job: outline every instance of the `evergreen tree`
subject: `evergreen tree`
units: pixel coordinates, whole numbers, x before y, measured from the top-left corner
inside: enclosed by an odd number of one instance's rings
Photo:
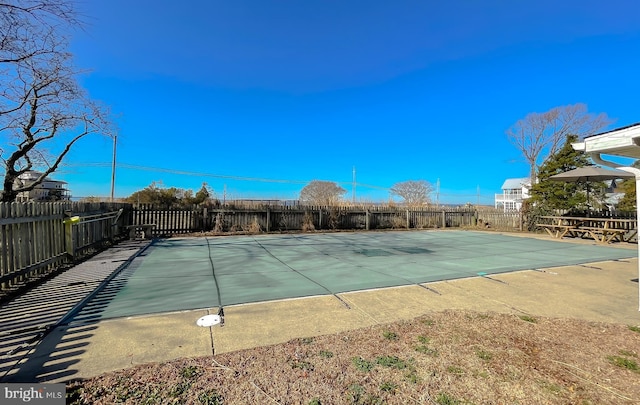
[[[624,192],[624,196],[619,202],[616,208],[621,211],[636,212],[636,183],[635,179],[628,179],[618,184],[619,188]],[[640,169],[640,160],[637,160],[630,166]]]
[[[585,153],[573,149],[571,144],[578,141],[578,137],[574,135],[569,135],[566,139],[564,146],[557,152],[547,159],[543,165],[539,168],[538,177],[538,182],[532,186],[530,194],[531,195],[530,202],[544,210],[582,208],[586,208],[586,195],[585,191],[586,187],[585,183],[565,182],[561,182],[549,180],[549,177],[564,172],[588,165],[589,161]],[[592,182],[589,185],[593,199],[597,200],[599,195],[603,193],[604,187],[603,183],[599,182]]]
[[[636,212],[636,183],[635,179],[629,179],[623,181],[619,186],[624,193],[624,195],[617,205],[617,209],[621,211]]]
[[[212,197],[212,191],[210,192],[208,186],[206,182],[203,182],[201,189],[195,194],[195,198],[194,203],[197,204],[201,204],[209,201]]]

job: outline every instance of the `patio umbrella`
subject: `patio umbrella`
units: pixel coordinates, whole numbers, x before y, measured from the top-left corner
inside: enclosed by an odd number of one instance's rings
[[[606,169],[596,166],[585,166],[551,176],[548,178],[554,181],[586,183],[586,193],[587,203],[589,206],[589,182],[632,178],[636,177],[631,173],[619,170]]]

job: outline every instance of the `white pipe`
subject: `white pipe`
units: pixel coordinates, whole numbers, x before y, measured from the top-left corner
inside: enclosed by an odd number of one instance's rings
[[[594,162],[598,164],[618,169],[635,175],[636,185],[636,229],[640,232],[640,169],[633,167],[623,166],[620,164],[602,159],[599,153],[592,152],[590,155]],[[637,234],[638,242],[638,279],[639,289],[638,294],[639,312],[640,310],[640,234]]]
[[[590,156],[595,163],[601,165],[610,167],[615,168],[619,168],[623,167],[623,165],[613,162],[605,160],[602,159],[600,153],[592,152],[591,151]]]

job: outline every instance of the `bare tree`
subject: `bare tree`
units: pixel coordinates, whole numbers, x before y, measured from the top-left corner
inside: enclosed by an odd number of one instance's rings
[[[0,3],[0,134],[7,148],[0,148],[0,154],[4,167],[1,202],[13,201],[20,192],[30,191],[56,170],[73,145],[84,136],[95,133],[109,134],[110,128],[106,109],[91,100],[76,80],[79,73],[73,66],[66,38],[58,30],[61,23],[72,25],[78,23],[70,2],[59,0],[39,1],[16,0]],[[21,184],[16,181],[22,173],[38,168],[43,173],[33,183]]]
[[[580,138],[594,134],[601,130],[613,122],[605,113],[598,114],[588,113],[586,104],[578,103],[578,104],[556,107],[544,113],[531,113],[519,121],[506,131],[509,141],[521,151],[525,159],[530,166],[530,172],[531,184],[535,184],[538,167],[544,163],[548,157],[554,154],[562,145],[568,135],[576,135]]]
[[[303,188],[300,193],[300,201],[308,204],[325,205],[327,206],[336,204],[347,191],[341,187],[336,182],[313,180]]]
[[[396,195],[402,198],[404,203],[409,206],[414,207],[422,206],[430,202],[430,194],[433,190],[433,186],[425,180],[410,180],[397,183],[390,189],[391,194]]]

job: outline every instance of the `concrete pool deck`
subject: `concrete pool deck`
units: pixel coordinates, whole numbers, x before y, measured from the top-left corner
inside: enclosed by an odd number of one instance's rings
[[[217,313],[217,307],[106,319],[99,316],[104,310],[97,304],[86,308],[67,325],[55,328],[7,377],[6,382],[48,381],[57,382],[89,377],[143,363],[168,361],[183,357],[207,356],[248,348],[285,342],[291,339],[334,333],[401,319],[408,319],[432,312],[453,309],[573,318],[640,326],[640,313],[638,309],[638,264],[635,244],[617,244],[612,248],[629,250],[628,258],[598,261],[580,264],[462,278],[386,288],[241,304],[225,305],[225,327],[198,328],[195,323],[198,318],[209,313]],[[563,244],[568,248],[575,245],[594,246],[593,241],[579,240],[557,241],[544,236],[524,234],[515,236],[535,237],[540,240]]]

